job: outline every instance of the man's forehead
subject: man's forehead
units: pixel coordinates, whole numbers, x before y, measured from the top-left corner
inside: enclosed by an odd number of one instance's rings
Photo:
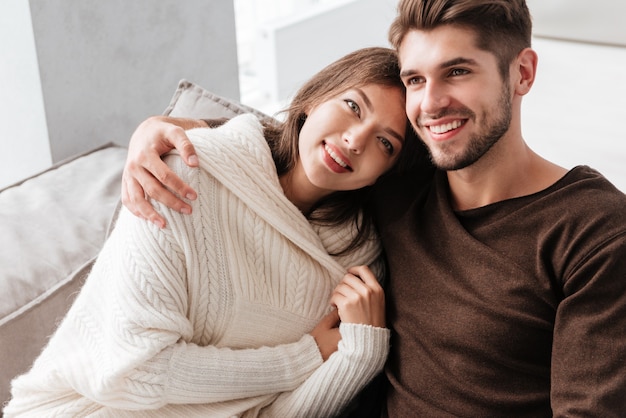
[[[445,25],[434,29],[426,30],[411,29],[403,39],[398,50],[399,63],[402,71],[416,70],[422,67],[441,67],[464,63],[474,65],[479,65],[486,60],[496,60],[492,53],[478,48],[475,33],[468,28],[450,25]]]

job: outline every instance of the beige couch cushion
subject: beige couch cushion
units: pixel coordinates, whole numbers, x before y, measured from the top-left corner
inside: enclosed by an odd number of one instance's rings
[[[120,195],[121,174],[126,154],[126,148],[110,145],[55,165],[49,169],[20,183],[0,190],[0,291],[0,390],[0,403],[9,398],[9,381],[15,376],[27,370],[68,308],[94,258],[102,246],[111,217]]]

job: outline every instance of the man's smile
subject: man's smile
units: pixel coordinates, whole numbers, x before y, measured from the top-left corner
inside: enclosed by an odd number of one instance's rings
[[[458,128],[465,124],[466,120],[454,120],[454,121],[442,124],[434,124],[426,126],[432,133],[437,134],[442,134]]]

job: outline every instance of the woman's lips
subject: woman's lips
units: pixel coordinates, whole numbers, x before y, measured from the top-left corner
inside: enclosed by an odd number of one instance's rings
[[[332,170],[338,173],[348,171],[352,171],[352,168],[349,163],[349,160],[342,155],[340,151],[328,143],[324,143],[324,158],[326,162]]]

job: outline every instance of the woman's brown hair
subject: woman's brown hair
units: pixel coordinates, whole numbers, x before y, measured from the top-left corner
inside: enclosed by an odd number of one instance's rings
[[[404,87],[399,76],[400,71],[396,53],[393,49],[378,47],[371,47],[355,51],[332,63],[317,73],[299,89],[288,108],[284,112],[286,116],[284,122],[280,123],[266,121],[265,135],[271,150],[280,177],[294,167],[299,157],[298,152],[299,133],[306,119],[307,111],[319,104],[348,90],[366,85],[373,84],[397,88],[404,92]],[[350,252],[372,236],[373,220],[369,204],[372,197],[371,186],[356,190],[335,192],[319,202],[308,216],[310,221],[330,225],[338,225],[348,222],[354,222],[357,227],[358,233],[349,245],[339,253]],[[408,121],[404,146],[394,170],[406,169],[414,163],[418,140]]]

